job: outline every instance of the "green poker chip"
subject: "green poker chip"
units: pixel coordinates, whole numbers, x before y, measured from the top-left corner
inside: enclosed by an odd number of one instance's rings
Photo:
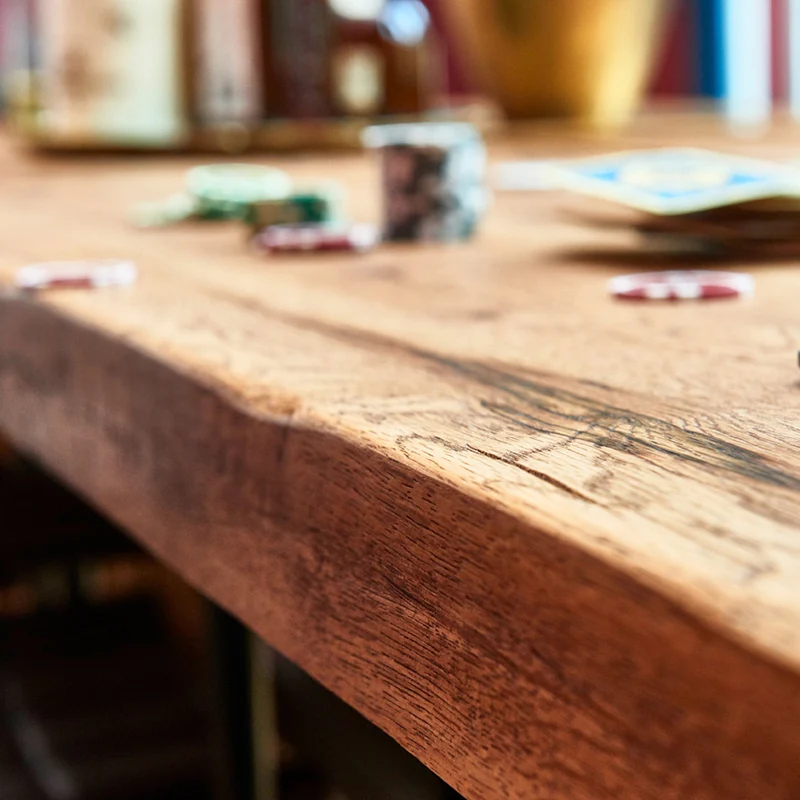
[[[343,203],[342,193],[338,188],[326,187],[299,190],[280,200],[255,202],[250,204],[242,219],[254,229],[262,229],[272,225],[309,223],[309,224],[332,223],[341,219]]]
[[[141,203],[134,207],[131,214],[131,220],[134,225],[141,228],[163,227],[187,220],[197,216],[198,210],[196,198],[187,193],[183,192],[174,194],[161,200],[147,203]]]
[[[264,203],[282,200],[289,196],[292,190],[292,182],[287,174],[279,170],[258,165],[236,164],[222,164],[196,167],[188,172],[186,180],[187,191],[198,201],[197,216],[203,219],[241,219],[246,217],[249,208],[255,203]]]

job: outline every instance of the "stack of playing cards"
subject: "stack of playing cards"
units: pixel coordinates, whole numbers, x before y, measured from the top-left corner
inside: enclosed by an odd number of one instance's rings
[[[641,233],[650,245],[676,252],[770,256],[800,256],[800,170],[789,165],[696,149],[677,148],[657,150],[626,152],[572,161],[553,162],[559,185],[567,190],[616,202],[633,211],[627,215],[581,214],[582,221],[606,227],[629,227]]]

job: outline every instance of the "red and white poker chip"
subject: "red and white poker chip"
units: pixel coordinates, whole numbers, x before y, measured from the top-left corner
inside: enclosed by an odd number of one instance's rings
[[[374,225],[363,224],[338,227],[332,227],[326,224],[305,223],[294,225],[289,224],[270,226],[256,234],[253,239],[254,246],[261,250],[274,253],[330,252],[345,251],[364,252],[376,246],[380,238],[378,229]]]
[[[15,285],[22,290],[31,291],[50,289],[88,289],[131,286],[137,281],[138,269],[133,261],[108,259],[93,261],[66,261],[37,263],[20,268],[15,275]]]
[[[716,299],[751,296],[754,291],[754,281],[752,276],[747,274],[716,271],[690,271],[667,271],[617,276],[609,282],[609,294],[622,299],[639,300],[687,300]]]

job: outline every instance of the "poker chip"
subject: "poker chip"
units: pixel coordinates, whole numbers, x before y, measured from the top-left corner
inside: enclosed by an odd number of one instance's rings
[[[48,262],[29,265],[18,269],[15,278],[15,285],[22,290],[33,291],[48,289],[65,289],[70,288],[87,289],[130,286],[136,282],[138,274],[137,266],[131,261],[109,259],[96,261],[74,261]]]
[[[131,214],[131,221],[136,227],[145,228],[163,227],[187,220],[197,215],[198,211],[198,204],[193,196],[185,192],[181,192],[168,196],[162,200],[137,204]]]
[[[292,182],[287,174],[279,170],[258,165],[236,164],[219,164],[202,166],[191,169],[186,176],[186,189],[198,202],[198,216],[207,219],[236,219],[245,217],[251,204],[285,199],[292,192]]]
[[[618,276],[612,279],[609,284],[609,293],[621,299],[642,300],[685,300],[716,299],[751,296],[754,291],[754,279],[748,274],[715,271],[666,271]]]
[[[253,236],[253,244],[257,249],[272,253],[332,252],[339,251],[364,252],[376,246],[380,238],[377,228],[373,225],[363,224],[348,226],[333,226],[317,224],[305,225],[277,225],[266,228]]]
[[[249,204],[243,220],[253,228],[258,230],[275,225],[314,223],[331,223],[341,218],[341,210],[343,205],[342,194],[337,188],[310,189],[294,192],[287,197],[275,200],[261,201]]]
[[[469,238],[474,232],[488,205],[488,194],[485,187],[486,150],[478,129],[467,123],[428,122],[372,126],[365,131],[363,139],[366,146],[379,150],[381,157],[384,213],[383,238],[388,241],[455,241]]]
[[[189,170],[186,180],[187,189],[195,196],[216,200],[233,200],[247,202],[276,199],[288,195],[291,191],[292,185],[289,176],[281,170],[259,165],[237,164],[202,165]]]

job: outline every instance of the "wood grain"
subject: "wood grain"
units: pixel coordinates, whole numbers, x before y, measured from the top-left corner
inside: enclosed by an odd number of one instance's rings
[[[622,234],[580,228],[562,215],[555,195],[500,196],[478,241],[450,248],[392,247],[364,257],[261,259],[247,252],[235,226],[189,226],[156,232],[131,232],[123,220],[128,204],[175,190],[189,160],[30,161],[6,151],[0,157],[4,178],[0,223],[5,248],[0,277],[25,262],[50,258],[121,256],[137,258],[144,275],[134,290],[51,294],[32,300],[7,291],[0,300],[0,425],[19,448],[36,455],[183,575],[396,738],[469,798],[791,798],[800,795],[800,389],[797,372],[799,263],[736,264],[756,272],[757,294],[752,302],[650,306],[614,303],[604,295],[607,278],[643,261]],[[354,217],[376,216],[375,170],[368,158],[282,159],[297,179],[340,178],[348,183]],[[516,131],[494,148],[496,158],[594,152],[627,142],[539,130]],[[687,141],[721,144],[712,122],[663,118],[645,120],[628,142]],[[766,144],[725,142],[729,148],[788,157],[793,133],[779,130]]]

